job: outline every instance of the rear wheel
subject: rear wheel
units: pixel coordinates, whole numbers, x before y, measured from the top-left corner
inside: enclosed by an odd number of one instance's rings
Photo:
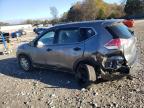
[[[92,83],[96,81],[96,75],[94,67],[90,65],[86,64],[82,64],[78,65],[78,66],[76,70],[76,74],[75,75],[78,82],[81,87],[86,87],[90,85]]]
[[[32,69],[32,67],[31,60],[29,59],[30,58],[24,55],[21,55],[20,57],[19,55],[18,62],[21,68],[25,71],[31,71]]]

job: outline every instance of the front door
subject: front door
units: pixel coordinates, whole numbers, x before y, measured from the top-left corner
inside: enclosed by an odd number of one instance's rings
[[[47,59],[50,58],[51,58],[51,52],[49,52],[50,50],[49,51],[49,46],[52,46],[54,43],[55,31],[51,30],[52,31],[49,31],[39,38],[36,42],[36,44],[33,50],[33,54],[31,55],[33,62],[37,64],[41,64],[46,65],[47,63]]]

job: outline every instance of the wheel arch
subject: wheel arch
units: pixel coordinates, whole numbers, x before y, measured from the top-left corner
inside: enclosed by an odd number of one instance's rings
[[[92,57],[84,57],[86,58],[81,58],[76,61],[73,66],[73,71],[76,72],[78,65],[82,63],[90,65],[94,67],[99,66],[99,63]]]
[[[21,53],[17,55],[17,59],[18,58],[21,56],[25,56],[29,58],[32,63],[32,59],[28,54],[24,53]]]

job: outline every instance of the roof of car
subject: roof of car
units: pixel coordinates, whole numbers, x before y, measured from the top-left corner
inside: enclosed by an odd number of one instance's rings
[[[117,22],[121,22],[124,20],[120,19],[112,19],[108,20],[98,20],[88,21],[74,22],[66,23],[62,24],[58,24],[52,27],[58,28],[69,27],[81,27],[86,26],[97,25],[102,24],[100,25],[105,25],[112,24]]]

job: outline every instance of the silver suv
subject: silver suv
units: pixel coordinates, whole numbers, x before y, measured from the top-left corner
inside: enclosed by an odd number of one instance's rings
[[[65,72],[74,73],[80,84],[86,85],[97,80],[102,73],[109,73],[111,74],[115,72],[119,72],[122,74],[129,74],[130,68],[134,63],[136,59],[136,38],[133,31],[129,30],[120,20],[98,20],[100,21],[82,22],[73,23],[57,25],[48,29],[43,33],[37,37],[32,41],[30,43],[19,46],[17,50],[17,56],[19,64],[22,69],[26,71],[31,71],[34,67],[38,67],[61,70]]]

